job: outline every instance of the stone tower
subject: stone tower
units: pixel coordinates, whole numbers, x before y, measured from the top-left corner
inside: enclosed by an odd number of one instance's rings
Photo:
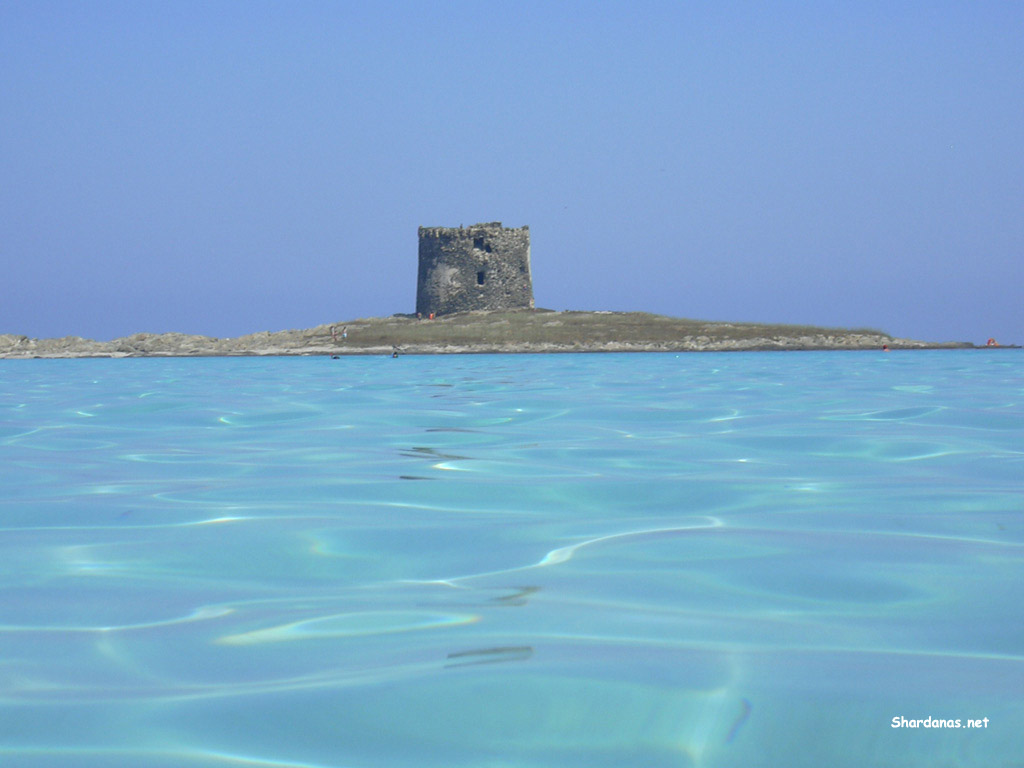
[[[534,307],[530,262],[529,227],[503,228],[499,222],[472,225],[467,228],[419,227],[419,267],[417,289],[416,311],[425,317],[432,313],[439,315],[472,310],[502,310]]]

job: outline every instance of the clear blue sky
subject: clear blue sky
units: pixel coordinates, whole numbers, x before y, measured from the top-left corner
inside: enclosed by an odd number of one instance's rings
[[[414,311],[418,228],[495,221],[530,227],[536,306],[557,309],[642,310],[683,317],[877,327],[898,335],[937,340],[1024,342],[1024,3],[1020,2],[545,2],[187,2],[3,0],[0,11],[0,333],[106,339],[138,332],[180,331],[221,337]]]

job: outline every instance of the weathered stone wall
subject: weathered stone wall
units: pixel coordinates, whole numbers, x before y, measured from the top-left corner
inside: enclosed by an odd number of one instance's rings
[[[419,227],[419,266],[416,311],[425,317],[432,313],[439,315],[475,310],[498,310],[534,307],[530,261],[529,227],[503,228],[499,221],[462,228]]]

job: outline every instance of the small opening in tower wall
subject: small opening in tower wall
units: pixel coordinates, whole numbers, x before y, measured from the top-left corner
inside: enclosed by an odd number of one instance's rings
[[[474,237],[474,249],[482,250],[488,253],[492,253],[492,249],[490,244],[486,242],[484,237]]]
[[[477,285],[484,285],[485,281],[485,271],[477,271]]]

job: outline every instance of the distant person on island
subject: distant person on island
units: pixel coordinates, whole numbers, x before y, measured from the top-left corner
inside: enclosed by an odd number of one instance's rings
[[[344,326],[342,330],[342,337],[343,339],[347,339],[347,326]]]
[[[332,341],[337,342],[337,335],[336,328],[335,324],[330,326],[330,331],[332,339]]]

